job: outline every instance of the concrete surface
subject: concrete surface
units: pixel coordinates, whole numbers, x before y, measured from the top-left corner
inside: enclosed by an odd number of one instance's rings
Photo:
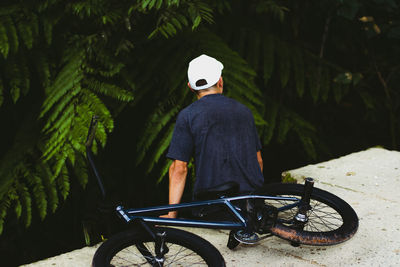
[[[368,150],[351,154],[337,159],[285,172],[300,181],[307,177],[312,177],[316,179],[315,186],[330,191],[348,202],[356,211],[360,220],[359,225],[359,230],[353,238],[343,244],[327,247],[313,247],[309,246],[293,247],[287,242],[275,237],[269,238],[261,243],[254,246],[239,245],[233,252],[226,247],[228,231],[201,229],[187,229],[201,236],[214,244],[224,257],[228,266],[385,266],[400,266],[400,152],[377,148],[373,148]],[[97,247],[88,247],[28,265],[30,267],[53,266],[90,266],[91,260]]]

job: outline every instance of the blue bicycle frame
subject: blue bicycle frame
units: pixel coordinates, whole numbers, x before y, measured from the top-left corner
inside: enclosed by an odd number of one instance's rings
[[[244,195],[240,196],[210,200],[170,205],[133,209],[125,209],[121,206],[118,206],[116,210],[120,216],[128,223],[137,220],[152,224],[163,225],[187,227],[207,228],[218,229],[244,229],[249,227],[248,222],[238,210],[231,202],[232,201],[251,199],[278,200],[291,201],[294,203],[277,208],[279,212],[287,210],[300,205],[301,199],[294,197],[280,197],[256,195]],[[212,221],[196,220],[180,218],[175,219],[169,218],[163,218],[152,216],[146,216],[146,214],[153,213],[163,213],[190,208],[213,206],[215,205],[224,205],[230,212],[237,221],[238,222],[230,221]]]

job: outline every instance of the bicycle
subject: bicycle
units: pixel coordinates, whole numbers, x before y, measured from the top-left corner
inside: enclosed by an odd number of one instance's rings
[[[314,187],[314,182],[312,178],[307,178],[304,185],[296,184],[271,184],[251,194],[246,195],[228,196],[236,191],[229,187],[207,193],[217,198],[200,201],[171,205],[133,209],[126,209],[120,205],[116,209],[117,213],[122,220],[134,226],[130,230],[112,236],[97,249],[92,262],[92,267],[115,266],[135,266],[139,265],[162,266],[189,266],[197,264],[212,266],[225,266],[224,259],[220,253],[212,244],[200,237],[189,232],[178,229],[166,227],[160,225],[173,226],[210,228],[215,229],[231,229],[227,244],[230,249],[234,249],[243,240],[239,240],[236,235],[239,231],[254,232],[262,236],[256,242],[271,236],[276,236],[289,241],[296,247],[301,244],[319,246],[335,245],[350,239],[356,232],[358,228],[358,217],[352,207],[342,199],[331,193]],[[213,221],[207,220],[178,218],[174,219],[158,217],[171,211],[187,209],[196,209],[201,210],[200,217],[216,211],[221,212],[221,207],[229,211],[233,220]],[[105,190],[100,176],[95,165],[91,151],[97,119],[93,118],[90,126],[86,144],[88,162],[91,167],[104,197]]]

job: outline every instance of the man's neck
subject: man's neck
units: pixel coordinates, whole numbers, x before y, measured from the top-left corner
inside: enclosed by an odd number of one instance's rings
[[[223,91],[222,88],[217,88],[210,90],[206,90],[202,92],[202,90],[198,91],[197,98],[199,99],[207,95],[216,94],[222,94]]]

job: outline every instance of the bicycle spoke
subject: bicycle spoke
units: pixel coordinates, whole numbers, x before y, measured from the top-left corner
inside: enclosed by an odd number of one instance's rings
[[[137,245],[136,243],[136,247],[141,254],[147,261],[150,264],[154,263],[155,259],[155,258],[147,247],[142,243],[138,243]]]
[[[312,199],[310,205],[311,209],[308,213],[308,221],[305,225],[304,230],[312,232],[331,231],[338,229],[343,223],[340,215],[336,211],[325,204],[321,202]],[[283,211],[278,214],[278,220],[282,223],[288,225],[292,225],[294,221],[294,217],[297,215],[298,209],[297,207],[291,208],[293,209]],[[292,201],[280,200],[266,200],[265,204],[280,208],[292,204]],[[293,195],[278,195],[284,197],[297,197],[299,196]]]
[[[170,252],[166,261],[167,264],[175,264],[172,266],[174,266],[184,259],[184,264],[186,265],[190,262],[190,265],[196,265],[200,264],[204,265],[206,264],[202,259],[201,257],[200,257],[194,252],[186,248],[182,247],[180,247],[179,251],[178,251],[173,255],[172,256]],[[195,261],[194,262],[188,261],[192,258],[194,258],[193,260],[197,260],[197,262]],[[181,256],[182,253],[186,253],[182,255]],[[201,260],[201,262],[198,261]]]
[[[173,261],[174,263],[176,258],[183,248],[182,246],[179,251],[174,255],[172,260],[171,263],[172,263]]]
[[[112,264],[116,266],[141,266],[154,262],[154,257],[150,252],[151,250],[145,244],[141,243],[140,244],[142,247],[138,249],[139,244],[129,247],[126,248],[115,255],[113,259]],[[132,258],[137,258],[143,262],[138,263],[136,262],[138,261]],[[142,249],[147,251],[146,255],[144,255]],[[132,265],[126,265],[126,263],[130,263]],[[119,259],[119,261],[116,260]]]
[[[111,263],[114,266],[147,266],[152,265],[155,261],[155,256],[151,253],[154,253],[154,247],[153,242],[147,242],[145,243],[139,243],[121,250],[118,254],[115,255]],[[166,243],[167,248],[168,246],[169,252],[163,256],[165,257],[164,266],[180,266],[207,265],[205,261],[198,254],[191,250],[179,245],[175,244]],[[137,261],[139,257],[139,263]],[[148,246],[151,244],[153,246]]]

